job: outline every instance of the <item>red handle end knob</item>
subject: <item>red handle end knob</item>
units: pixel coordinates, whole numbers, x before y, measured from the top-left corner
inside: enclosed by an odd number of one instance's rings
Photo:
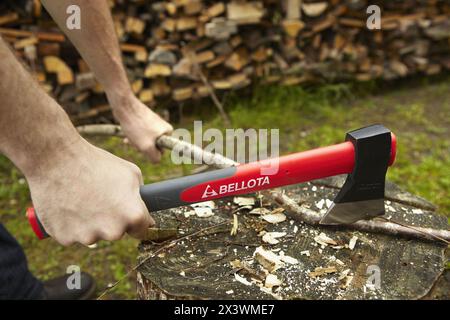
[[[26,210],[26,215],[31,226],[31,227],[38,238],[38,239],[42,240],[48,237],[48,235],[40,222],[33,207],[31,207]]]

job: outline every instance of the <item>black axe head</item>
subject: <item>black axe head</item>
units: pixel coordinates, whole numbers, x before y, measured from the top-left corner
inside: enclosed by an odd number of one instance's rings
[[[355,164],[352,173],[348,175],[346,181],[330,207],[319,223],[324,224],[333,225],[338,224],[349,224],[364,219],[369,219],[379,216],[384,215],[385,211],[384,201],[385,181],[386,174],[391,158],[391,150],[392,138],[390,130],[381,125],[373,125],[368,127],[363,128],[347,133],[346,140],[353,142],[355,153]]]

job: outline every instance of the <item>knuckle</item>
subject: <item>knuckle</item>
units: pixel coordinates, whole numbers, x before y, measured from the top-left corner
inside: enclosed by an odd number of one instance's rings
[[[71,246],[77,243],[76,238],[72,237],[68,236],[70,237],[62,237],[60,241],[59,239],[58,242],[59,242],[64,246]]]
[[[111,230],[104,234],[104,235],[102,238],[105,240],[110,241],[114,241],[118,240],[122,238],[124,232],[120,230],[115,230],[113,231]]]
[[[148,156],[150,160],[152,163],[156,163],[160,162],[161,158],[161,152],[159,150],[155,149],[148,153]]]
[[[129,224],[134,226],[135,225],[139,225],[145,223],[146,220],[145,213],[141,211],[136,211],[130,215]]]
[[[130,163],[131,167],[131,171],[132,171],[134,175],[138,176],[142,176],[142,173],[140,168],[136,165],[132,163]]]
[[[167,127],[165,133],[169,133],[173,132],[174,129],[173,126],[167,123]]]
[[[139,151],[142,152],[144,152],[152,148],[153,144],[151,141],[147,140],[146,141],[141,143],[137,146]]]
[[[91,233],[81,236],[79,242],[84,245],[90,245],[96,243],[98,239],[97,235],[93,233]]]
[[[114,241],[120,239],[123,235],[125,231],[123,225],[116,223],[106,223],[97,231],[97,235],[98,234],[100,239],[108,241]]]
[[[57,243],[58,241],[61,245],[66,247],[71,246],[75,243],[75,241],[71,239],[57,239],[56,237]]]

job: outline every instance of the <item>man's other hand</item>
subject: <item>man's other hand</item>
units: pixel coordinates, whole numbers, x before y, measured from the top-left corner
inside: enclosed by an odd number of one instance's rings
[[[121,98],[113,98],[109,99],[113,109],[115,117],[119,121],[123,131],[131,144],[138,150],[146,155],[153,163],[157,163],[161,161],[162,151],[156,146],[156,141],[160,136],[171,133],[173,131],[173,127],[167,122],[141,102],[133,95],[129,98],[119,99]]]

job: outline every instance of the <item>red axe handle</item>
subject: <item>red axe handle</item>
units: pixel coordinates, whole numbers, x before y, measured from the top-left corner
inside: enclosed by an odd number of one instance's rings
[[[355,165],[355,150],[352,141],[347,141],[339,144],[284,156],[274,159],[269,159],[237,166],[159,182],[142,186],[140,191],[141,196],[150,212],[152,212],[235,195],[251,193],[257,191],[279,187],[352,172]],[[39,239],[48,237],[33,208],[29,208],[26,213],[32,228]],[[391,132],[391,152],[389,165],[393,164],[396,154],[396,136]]]

